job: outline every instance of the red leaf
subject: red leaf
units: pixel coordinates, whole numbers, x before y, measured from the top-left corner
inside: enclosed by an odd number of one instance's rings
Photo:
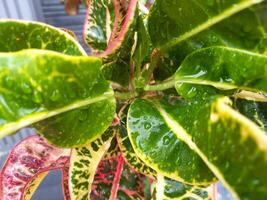
[[[63,168],[69,160],[70,150],[68,149],[61,149],[53,146],[49,144],[43,139],[38,136],[32,136],[25,139],[15,146],[16,147],[12,150],[1,171],[0,182],[0,200],[22,200],[25,192],[27,191],[27,187],[30,182],[37,176],[44,172],[52,170],[59,169]]]

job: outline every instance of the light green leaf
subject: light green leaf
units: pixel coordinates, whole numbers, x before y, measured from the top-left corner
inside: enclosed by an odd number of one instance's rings
[[[195,52],[188,56],[183,62],[175,74],[176,91],[187,98],[189,92],[192,98],[192,90],[202,89],[204,93],[210,90],[208,87],[203,88],[199,87],[194,89],[194,85],[207,85],[212,86],[220,90],[228,90],[239,89],[258,92],[267,92],[267,56],[246,51],[231,48],[221,47],[210,47]],[[219,93],[219,91],[214,92],[214,88],[212,93]],[[188,88],[187,82],[190,84]]]
[[[107,81],[105,81],[100,71],[101,62],[98,58],[88,57],[74,57],[49,51],[35,50],[26,50],[16,53],[0,53],[0,89],[1,93],[0,98],[0,139],[17,131],[22,128],[32,125],[42,135],[52,143],[64,147],[77,146],[85,144],[95,139],[106,130],[111,123],[115,113],[115,101],[112,90]]]
[[[137,99],[131,105],[128,112],[127,127],[130,140],[136,154],[149,166],[164,176],[171,178],[184,183],[199,185],[208,185],[216,180],[213,175],[198,155],[187,144],[187,142],[182,139],[173,131],[169,127],[157,106],[149,101]]]
[[[112,138],[114,135],[114,130],[110,129],[99,138],[88,145],[83,147],[75,148],[72,151],[70,159],[69,179],[70,187],[70,193],[71,199],[80,200],[85,200],[90,198],[91,189],[95,174],[97,170],[98,165],[105,153],[109,149],[111,142]]]
[[[21,50],[26,49],[43,49],[55,51],[70,55],[86,55],[86,53],[79,44],[74,38],[64,31],[43,23],[37,22],[33,22],[21,20],[8,20],[0,20],[0,52],[12,52]]]

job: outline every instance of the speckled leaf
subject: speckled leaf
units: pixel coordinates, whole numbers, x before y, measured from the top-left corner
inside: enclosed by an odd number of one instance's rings
[[[96,0],[90,0],[87,13],[87,17],[85,21],[84,32],[84,36],[86,41],[93,49],[94,53],[100,53],[100,56],[106,56],[110,54],[119,48],[124,39],[127,32],[132,22],[134,17],[137,0],[113,0],[115,1],[107,0],[98,1]]]
[[[75,39],[67,33],[61,30],[46,24],[38,22],[32,22],[20,20],[0,20],[0,52],[12,52],[21,50],[26,49],[43,49],[55,51],[70,55],[86,55],[86,53]]]
[[[69,181],[69,185],[70,189],[71,199],[80,200],[84,200],[89,199],[89,195],[91,191],[91,188],[93,181],[98,165],[106,151],[109,149],[112,138],[114,135],[114,130],[107,130],[102,136],[88,145],[83,147],[75,148],[72,150],[70,160]]]
[[[104,80],[100,71],[101,62],[98,58],[88,57],[74,57],[49,51],[37,50],[26,50],[16,53],[0,53],[0,89],[1,93],[0,114],[0,138],[13,133],[24,127],[31,125],[37,129],[38,133],[42,135],[52,143],[57,145],[66,147],[82,145],[93,140],[103,133],[111,123],[115,114],[115,100],[113,96],[113,92],[107,81]]]
[[[160,113],[160,115],[154,114],[154,117],[158,124],[166,124],[180,140],[186,142],[190,149],[197,153],[211,170],[223,183],[232,193],[236,199],[254,199],[255,195],[260,200],[266,198],[267,194],[267,179],[265,171],[267,164],[266,160],[267,150],[267,136],[265,132],[261,130],[258,126],[227,105],[228,98],[220,98],[208,101],[195,101],[194,103],[183,101],[172,102],[172,105],[165,101],[157,102],[149,102],[138,100],[140,111],[135,113],[134,117],[142,116],[139,121],[145,121],[144,117],[150,117],[143,112],[148,110],[148,106],[153,107],[155,113]],[[147,136],[141,135],[141,130],[145,129],[140,125],[139,134],[137,128],[133,135],[132,139],[140,153],[142,146],[145,143]],[[143,148],[142,154],[147,154],[147,148]],[[143,142],[137,143],[142,136]],[[140,103],[146,105],[141,107]],[[162,146],[159,142],[157,146]],[[154,128],[154,124],[150,127]]]
[[[50,172],[45,172],[41,173],[33,178],[32,181],[30,181],[24,189],[23,200],[31,200],[32,197],[34,193],[37,189],[43,180],[48,174]]]
[[[70,149],[60,149],[50,145],[43,139],[37,136],[32,136],[25,139],[18,144],[11,152],[1,171],[0,184],[0,198],[4,200],[20,200],[24,199],[24,196],[28,200],[38,186],[40,182],[45,176],[48,171],[56,169],[60,169],[64,167],[65,163],[69,161]]]
[[[114,0],[113,3],[109,0],[101,1],[91,0],[88,9],[87,18],[85,22],[84,31],[84,36],[89,46],[92,46],[94,54],[101,57],[104,57],[103,73],[106,79],[107,79],[120,84],[124,86],[128,85],[129,79],[130,64],[131,55],[131,51],[133,43],[133,38],[134,34],[133,29],[135,25],[134,15],[136,14],[137,0]]]
[[[130,141],[126,128],[122,125],[121,125],[117,133],[117,138],[120,149],[125,160],[130,166],[138,172],[150,177],[151,178],[155,178],[157,175],[156,171],[151,168],[144,163],[135,153]]]
[[[157,180],[156,187],[153,194],[153,200],[184,200],[188,199],[193,200],[211,200],[212,198],[212,187],[202,188],[196,186],[192,186],[181,183],[171,179],[165,178],[161,175],[158,175]]]
[[[212,46],[223,46],[249,50],[263,54],[266,50],[267,21],[260,20],[259,14],[267,12],[266,2],[252,7],[252,4],[261,2],[260,1],[248,0],[223,1],[191,0],[157,0],[149,16],[149,28],[151,38],[155,46],[161,48],[166,54],[161,60],[163,64],[159,63],[156,72],[156,79],[167,78],[173,74],[185,57],[196,50]],[[235,13],[241,9],[243,11]]]
[[[93,184],[91,195],[91,200],[108,200],[106,199],[115,200],[115,199],[122,200],[143,200],[145,195],[144,192],[144,183],[145,177],[142,175],[135,172],[128,166],[124,162],[123,158],[121,156],[117,156],[119,157],[108,160],[104,160],[99,164],[97,173],[96,173]]]
[[[85,23],[84,26],[84,30],[83,35],[86,42],[91,48],[94,53],[102,52],[107,48],[108,44],[115,18],[114,13],[114,8],[113,1],[111,0],[89,0],[88,3]]]
[[[187,143],[181,139],[172,131],[155,105],[148,101],[137,99],[132,104],[129,109],[128,115],[127,126],[129,137],[136,153],[146,164],[158,172],[167,177],[186,183],[201,185],[208,185],[216,180],[199,156],[188,147]]]
[[[267,92],[267,56],[246,51],[231,48],[221,47],[211,47],[194,52],[188,56],[183,62],[175,74],[176,89],[181,95],[188,96],[188,92],[193,98],[192,91],[197,89],[193,87],[188,87],[186,83],[198,85],[209,85],[221,90],[227,90],[240,89],[258,92],[258,91]],[[208,91],[207,86],[203,91],[207,93]]]

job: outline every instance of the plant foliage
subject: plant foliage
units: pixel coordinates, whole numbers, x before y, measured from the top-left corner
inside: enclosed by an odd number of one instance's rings
[[[0,139],[14,134],[24,127],[32,127],[38,135],[24,139],[13,149],[1,171],[0,180],[0,200],[29,199],[50,170],[61,169],[63,192],[66,200],[107,199],[153,199],[160,200],[183,199],[214,199],[214,184],[220,180],[236,199],[263,200],[267,199],[267,96],[267,2],[263,0],[238,0],[226,1],[204,0],[157,0],[153,1],[139,0],[91,0],[83,2],[87,9],[83,33],[84,41],[92,50],[89,57],[72,34],[42,23],[14,20],[0,20]],[[75,14],[81,1],[69,0],[65,3],[68,14]]]

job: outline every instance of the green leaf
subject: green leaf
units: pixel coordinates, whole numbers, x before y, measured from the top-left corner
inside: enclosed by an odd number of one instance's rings
[[[20,20],[0,20],[0,52],[12,52],[21,50],[26,49],[43,49],[55,51],[70,55],[86,55],[86,53],[75,39],[66,32],[46,24],[38,22],[32,22]]]
[[[175,74],[176,91],[182,95],[187,97],[190,92],[194,89],[194,85],[209,85],[221,90],[227,90],[240,89],[258,92],[258,91],[267,92],[267,56],[246,51],[223,47],[210,47],[195,52],[188,56],[183,62]],[[209,88],[202,88],[203,92],[208,92]],[[186,87],[187,83],[193,85],[193,87]],[[214,92],[212,93],[216,93],[220,91]]]
[[[196,186],[192,186],[181,183],[171,179],[165,178],[161,175],[159,174],[157,178],[156,188],[155,188],[153,196],[153,199],[158,200],[176,200],[181,199],[179,200],[188,199],[207,200],[211,200],[212,188],[211,186],[207,188],[201,188]]]
[[[22,128],[32,125],[42,135],[52,143],[59,146],[68,147],[79,146],[87,143],[95,139],[106,130],[111,123],[115,114],[115,101],[112,90],[108,82],[105,81],[100,71],[101,62],[98,58],[88,57],[74,57],[49,51],[33,50],[26,50],[16,53],[0,53],[0,89],[1,93],[0,98],[0,139],[17,131]]]
[[[156,171],[151,168],[144,163],[139,157],[137,157],[136,153],[135,153],[130,141],[127,131],[125,127],[121,125],[119,128],[117,135],[118,144],[120,148],[122,154],[126,162],[134,169],[138,172],[143,174],[152,178],[155,178],[157,175]]]
[[[164,101],[151,103],[149,102],[136,101],[144,104],[139,104],[139,112],[134,113],[134,117],[144,116],[140,120],[144,120],[144,117],[150,117],[150,123],[154,121],[158,124],[162,124],[169,127],[176,137],[185,142],[192,151],[196,152],[210,169],[223,183],[232,193],[236,199],[255,199],[255,195],[259,199],[265,199],[267,194],[267,175],[265,172],[267,165],[266,157],[267,153],[267,136],[265,132],[261,130],[258,126],[227,105],[228,99],[224,98],[214,99],[207,101],[195,101],[194,103],[183,101],[172,102],[172,105]],[[143,154],[147,154],[147,150],[141,146],[145,143],[153,144],[152,140],[145,135],[141,134],[145,127],[136,122],[135,126],[136,130],[131,138],[137,150]],[[152,107],[151,112],[160,113],[149,116],[146,114],[148,107]],[[159,148],[163,146],[163,143],[158,143]],[[193,173],[193,169],[187,168],[188,172],[190,169]],[[156,159],[162,160],[161,156]],[[156,126],[153,123],[152,128]],[[163,151],[166,156],[166,150]]]
[[[129,137],[135,152],[146,164],[164,176],[174,179],[181,182],[199,185],[208,185],[216,180],[213,175],[200,158],[187,144],[187,142],[182,139],[172,131],[168,125],[164,120],[164,118],[161,114],[156,105],[146,100],[137,99],[130,106],[128,114],[127,126]]]
[[[245,0],[223,1],[218,2],[213,0],[209,1],[203,0],[156,0],[151,11],[149,19],[149,27],[151,38],[154,44],[161,49],[167,49],[180,43],[190,38],[237,13],[245,9],[250,7],[255,4],[262,2],[264,0]],[[248,25],[252,26],[255,24],[250,24]]]
[[[242,99],[238,99],[234,101],[235,106],[241,114],[252,120],[255,123],[264,130],[267,131],[267,103],[265,102],[260,102],[250,101]]]
[[[111,142],[112,138],[114,135],[114,130],[108,130],[99,138],[86,146],[73,149],[71,155],[70,159],[70,163],[69,178],[71,199],[80,200],[84,200],[89,199],[89,194],[90,194],[93,181],[98,165],[105,153],[109,149]]]
[[[148,27],[150,31],[151,40],[155,47],[159,48],[164,55],[160,60],[155,71],[155,76],[156,80],[160,80],[165,79],[172,75],[177,69],[186,56],[197,50],[212,46],[223,46],[249,50],[263,54],[266,50],[267,21],[260,20],[261,13],[266,13],[266,3],[262,3],[256,6],[248,7],[257,2],[250,0],[221,1],[191,0],[187,1],[173,0],[157,0],[154,5],[149,16],[149,20]],[[237,13],[227,13],[229,9],[235,12],[240,11],[239,9],[246,9]],[[220,20],[216,22],[217,18]]]

